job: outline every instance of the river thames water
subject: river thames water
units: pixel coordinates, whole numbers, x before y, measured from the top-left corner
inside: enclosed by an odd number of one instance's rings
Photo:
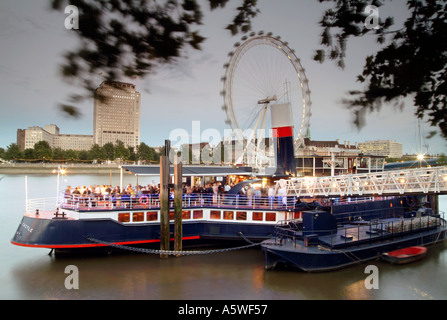
[[[10,243],[24,212],[25,204],[25,181],[27,181],[29,198],[55,197],[58,178],[54,175],[23,175],[0,175],[0,214],[2,222],[0,226],[0,300],[50,300],[54,299],[71,300],[114,300],[118,299],[157,300],[362,300],[443,300],[447,298],[447,242],[429,247],[427,257],[421,261],[401,266],[391,265],[379,260],[328,273],[309,273],[286,270],[265,271],[263,254],[259,248],[215,254],[162,259],[158,255],[140,254],[118,254],[76,257],[57,257],[48,255],[49,250],[18,247]],[[60,178],[60,187],[81,185],[108,184],[119,185],[119,176],[99,175],[69,175]],[[69,290],[64,286],[69,273],[64,269],[71,265],[76,266],[79,272],[79,288]],[[378,267],[378,289],[367,289],[364,283],[369,274],[364,271],[369,264]],[[159,183],[156,177],[140,178],[139,184]],[[440,210],[447,212],[447,196],[441,196]],[[136,183],[134,176],[125,174],[124,185]]]

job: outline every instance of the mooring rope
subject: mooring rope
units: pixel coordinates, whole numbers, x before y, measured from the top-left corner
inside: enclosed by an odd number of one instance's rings
[[[251,241],[242,234],[242,232],[239,232],[239,235],[246,241],[251,244],[247,245],[238,247],[221,249],[210,250],[188,251],[159,250],[156,249],[140,248],[118,245],[113,243],[100,240],[89,236],[84,237],[89,241],[99,244],[108,245],[106,246],[112,247],[123,250],[131,251],[135,252],[151,254],[170,255],[174,255],[178,256],[183,255],[197,255],[214,254],[219,253],[239,250],[251,248],[259,245],[262,243],[255,243]]]

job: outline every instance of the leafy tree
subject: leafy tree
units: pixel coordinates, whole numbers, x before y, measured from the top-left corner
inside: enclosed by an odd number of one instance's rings
[[[126,148],[123,142],[119,140],[117,140],[115,144],[114,151],[114,158],[110,160],[112,160],[118,158],[125,160],[128,160],[130,156],[130,153],[128,148]]]
[[[137,157],[135,152],[135,148],[130,146],[126,149],[128,149],[129,156],[127,160],[133,161],[137,161]]]
[[[370,111],[378,110],[384,102],[394,102],[397,106],[403,98],[412,97],[416,108],[415,115],[421,119],[426,117],[433,127],[438,126],[443,137],[447,139],[447,2],[432,0],[408,0],[407,5],[410,15],[401,29],[391,30],[394,22],[393,17],[388,17],[384,20],[379,19],[377,29],[365,27],[365,23],[369,13],[365,11],[366,6],[371,4],[380,8],[385,1],[355,0],[317,0],[321,2],[333,2],[335,7],[327,10],[320,22],[323,32],[321,38],[321,44],[327,48],[316,51],[315,60],[322,62],[327,56],[343,68],[345,63],[347,41],[351,37],[359,37],[369,33],[374,33],[377,37],[377,41],[382,47],[376,54],[367,57],[363,71],[358,77],[358,81],[366,85],[364,89],[349,92],[349,98],[345,99],[345,105],[354,112],[356,125],[360,128],[365,124],[365,115]]]
[[[89,159],[92,160],[102,160],[106,159],[106,157],[105,150],[97,144],[94,144],[89,151]]]
[[[22,153],[20,150],[20,149],[16,143],[11,143],[7,148],[5,153],[4,154],[4,158],[7,160],[13,160],[22,158]]]
[[[107,143],[102,147],[104,151],[105,159],[110,160],[114,160],[115,158],[115,150],[114,152],[115,147],[114,147],[113,143]]]
[[[355,123],[360,129],[365,123],[365,116],[370,111],[377,110],[385,102],[393,102],[398,106],[403,98],[412,97],[416,108],[414,113],[420,118],[426,117],[433,127],[439,127],[443,136],[447,140],[447,69],[447,2],[439,0],[406,0],[409,16],[401,29],[391,30],[395,20],[391,17],[380,17],[377,29],[364,26],[369,14],[365,9],[369,4],[381,8],[385,0],[316,0],[322,3],[334,4],[332,8],[325,11],[320,22],[322,30],[321,41],[322,49],[316,50],[315,59],[322,62],[327,58],[334,61],[339,67],[344,68],[347,44],[350,38],[374,34],[381,49],[367,58],[362,72],[356,80],[364,84],[364,89],[350,92],[344,103],[355,114]],[[69,4],[77,6],[79,10],[79,48],[65,54],[65,62],[61,68],[63,77],[75,81],[91,93],[97,84],[92,83],[93,76],[101,73],[107,81],[131,77],[146,77],[156,70],[158,66],[172,62],[189,48],[199,50],[205,38],[196,30],[202,22],[203,10],[196,0],[174,0],[159,2],[144,0],[51,0],[52,8],[58,10]],[[259,13],[256,0],[239,0],[241,4],[233,21],[226,27],[232,34],[251,31],[251,20]],[[229,0],[207,0],[211,9],[223,8]],[[80,114],[76,107],[64,104],[61,109],[74,116]],[[76,101],[80,96],[73,96],[71,102]]]
[[[32,147],[32,149],[30,148],[28,148],[23,151],[23,155],[24,159],[29,160],[33,160],[37,158],[35,151]]]
[[[78,159],[81,161],[85,161],[89,160],[89,152],[85,150],[82,150],[78,152]]]
[[[70,149],[65,151],[65,156],[66,160],[78,160],[78,154],[75,150],[71,149]]]
[[[140,160],[152,161],[155,160],[156,154],[155,150],[143,142],[141,142],[137,150],[137,159]]]
[[[108,80],[115,80],[128,77],[145,77],[155,70],[157,66],[171,62],[182,54],[188,48],[199,50],[205,38],[195,29],[202,24],[203,13],[201,6],[194,0],[174,0],[166,1],[132,0],[51,0],[52,9],[59,10],[68,5],[75,5],[79,11],[79,29],[76,30],[80,40],[79,49],[65,53],[65,61],[61,69],[62,75],[67,79],[74,80],[91,94],[97,84],[92,82],[92,76],[100,73]],[[233,34],[250,31],[251,27],[251,18],[255,17],[258,12],[256,8],[257,0],[238,0],[243,3],[238,9],[237,15],[227,28]],[[229,0],[207,0],[211,10],[224,7]],[[79,116],[79,111],[73,105],[61,104],[62,110],[72,116]],[[82,96],[77,95],[71,97],[71,102],[78,101]]]
[[[59,147],[55,148],[53,148],[53,160],[64,160],[65,158],[65,154],[64,150],[63,150]],[[26,149],[29,150],[33,150],[31,149]]]
[[[53,157],[53,151],[48,142],[46,141],[38,141],[34,146],[34,151],[36,158],[41,159],[46,158],[44,159],[51,160]]]

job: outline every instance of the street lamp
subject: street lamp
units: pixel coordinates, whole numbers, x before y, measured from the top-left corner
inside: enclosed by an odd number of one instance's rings
[[[420,167],[422,167],[422,162],[424,159],[424,154],[419,154],[418,153],[417,158],[419,162]]]
[[[56,202],[57,200],[56,205],[59,205],[59,193],[60,181],[60,177],[61,175],[65,175],[67,172],[67,170],[59,165],[58,164],[58,168],[53,170],[53,173],[57,173],[57,188],[56,192],[57,192]]]

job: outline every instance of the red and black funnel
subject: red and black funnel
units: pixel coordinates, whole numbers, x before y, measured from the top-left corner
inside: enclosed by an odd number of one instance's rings
[[[294,150],[294,146],[293,121],[290,102],[285,104],[279,104],[271,105],[273,140],[276,147],[276,171],[274,176],[281,177],[296,176],[296,166]]]

